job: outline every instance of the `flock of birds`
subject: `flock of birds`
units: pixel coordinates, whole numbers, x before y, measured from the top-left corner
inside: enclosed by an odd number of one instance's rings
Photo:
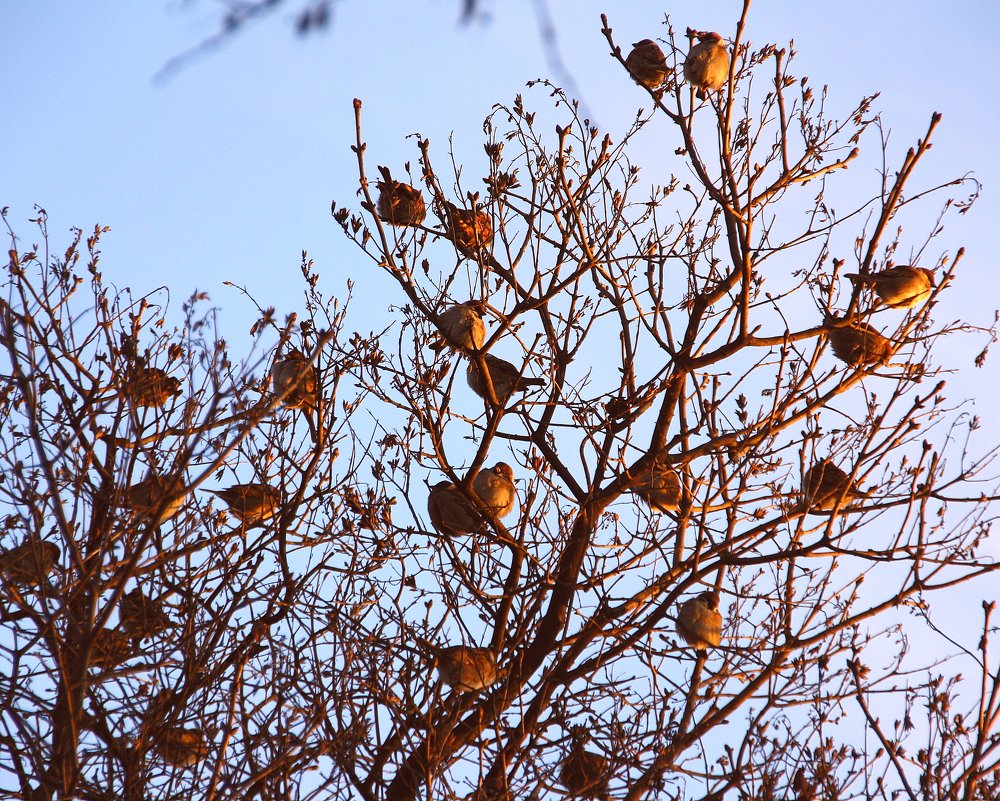
[[[434,319],[440,338],[430,346],[436,351],[449,348],[468,359],[467,384],[490,405],[506,406],[513,395],[546,384],[542,379],[526,376],[514,364],[482,349],[486,340],[485,301],[471,300],[449,306]],[[442,536],[453,537],[484,532],[489,519],[503,519],[513,512],[518,499],[512,466],[502,461],[476,474],[470,485],[441,481],[430,488],[427,505],[431,525]],[[137,588],[119,598],[119,625],[96,631],[91,648],[90,665],[110,669],[136,654],[140,643],[173,625],[161,602],[148,598]],[[147,716],[154,748],[166,762],[182,766],[196,764],[208,751],[201,729],[162,724],[176,714],[171,691],[165,690],[153,699]],[[500,675],[493,649],[459,645],[434,649],[440,680],[460,692],[480,691],[495,683]],[[907,310],[927,299],[935,286],[933,272],[916,266],[896,266],[874,273],[847,275],[855,285],[871,288],[884,305]],[[895,349],[893,343],[865,322],[830,317],[826,330],[835,356],[853,367],[885,363]],[[313,413],[319,405],[320,380],[309,356],[294,348],[271,366],[274,395],[287,407]],[[683,76],[701,99],[723,88],[729,79],[729,52],[721,36],[716,33],[690,31],[697,40],[683,63]],[[11,587],[43,587],[62,556],[56,543],[31,538],[0,554],[0,574]],[[867,497],[843,470],[825,458],[806,471],[801,494],[805,512],[834,512],[850,501]],[[188,492],[181,477],[150,476],[125,490],[123,504],[137,516],[159,525],[181,510]],[[681,638],[700,653],[722,644],[722,623],[719,590],[708,590],[681,603],[676,615],[676,629]],[[586,737],[577,735],[560,769],[560,780],[571,796],[601,798],[608,793],[609,760],[584,748]],[[440,210],[448,236],[462,254],[473,259],[491,250],[493,235],[492,219],[484,209],[462,209],[441,198]],[[213,491],[246,528],[265,524],[280,510],[281,491],[265,483],[244,483]],[[378,216],[393,226],[418,226],[425,220],[426,207],[420,190],[393,179],[387,167],[380,167]],[[161,369],[141,365],[121,384],[121,392],[134,407],[162,409],[181,392],[180,381]],[[657,513],[677,512],[682,501],[682,486],[678,473],[665,464],[653,463],[632,480],[630,490]],[[636,82],[655,92],[671,75],[661,48],[650,38],[636,42],[624,63]]]

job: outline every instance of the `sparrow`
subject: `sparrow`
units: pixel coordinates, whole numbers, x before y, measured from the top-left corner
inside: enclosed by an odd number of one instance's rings
[[[678,510],[681,498],[681,483],[678,474],[673,470],[665,465],[658,463],[653,463],[650,468],[642,471],[637,482],[631,489],[632,493],[639,496],[653,511],[662,512],[674,512]]]
[[[706,591],[686,601],[681,605],[676,622],[677,631],[687,644],[692,646],[699,651],[705,651],[708,647],[720,646],[722,617],[718,609],[720,598],[718,591]]]
[[[566,789],[568,797],[595,799],[608,798],[610,765],[606,757],[584,749],[584,738],[576,737],[567,755],[560,764],[559,780]]]
[[[89,666],[105,670],[114,668],[135,656],[136,652],[130,636],[126,633],[117,629],[101,628],[94,633],[90,653]]]
[[[393,180],[388,168],[380,165],[378,169],[384,178],[375,185],[380,192],[377,204],[378,215],[383,220],[394,226],[413,226],[422,223],[426,215],[426,209],[422,193],[411,185]]]
[[[827,321],[827,332],[834,355],[852,367],[867,365],[885,364],[892,355],[893,343],[868,324],[856,320],[847,325],[843,325],[843,318],[830,317]]]
[[[651,90],[657,89],[666,79],[669,74],[664,54],[656,42],[650,39],[644,39],[633,44],[633,48],[625,60],[625,65],[636,82]]]
[[[499,518],[507,517],[513,510],[517,497],[516,487],[513,480],[514,474],[511,466],[504,462],[498,462],[493,467],[480,471],[476,476],[473,482],[473,490],[485,506]]]
[[[481,315],[485,305],[482,301],[469,300],[463,303],[451,305],[437,318],[441,335],[440,339],[429,346],[438,353],[447,346],[457,350],[480,350],[485,342],[486,328]]]
[[[61,555],[60,548],[54,543],[46,541],[37,541],[29,538],[21,544],[0,554],[0,573],[4,574],[11,583],[26,586],[38,586],[45,582],[59,560]]]
[[[460,691],[471,691],[484,689],[496,681],[498,673],[496,659],[492,649],[459,645],[436,649],[437,669],[441,679],[444,683]]]
[[[280,493],[277,489],[266,484],[257,483],[237,484],[223,490],[208,490],[223,500],[236,517],[247,527],[263,524],[267,520],[274,516],[281,500]]]
[[[432,486],[428,498],[428,512],[432,525],[437,532],[444,536],[458,536],[480,531],[484,525],[480,514],[456,486],[448,481],[442,481]]]
[[[802,492],[803,504],[808,511],[829,511],[834,509],[839,501],[843,504],[848,504],[851,500],[867,498],[869,493],[858,490],[853,485],[848,474],[827,459],[823,459],[810,467],[805,473]]]
[[[491,382],[497,398],[501,405],[506,405],[513,393],[526,391],[530,386],[543,386],[545,382],[541,379],[522,376],[517,368],[511,363],[490,354],[485,354],[484,358]],[[467,370],[467,378],[468,384],[473,391],[482,398],[487,399],[487,392],[484,380],[475,361],[471,361]]]
[[[930,269],[913,266],[899,266],[873,273],[849,273],[844,275],[856,286],[870,286],[881,300],[889,307],[905,309],[915,306],[927,299],[936,285],[934,274]]]
[[[489,251],[492,245],[493,235],[492,222],[489,214],[481,209],[474,211],[459,208],[445,200],[444,205],[447,226],[450,238],[464,255],[474,258],[479,251]]]
[[[726,85],[729,75],[729,57],[727,47],[719,34],[714,32],[697,32],[698,44],[693,45],[686,58],[683,67],[684,78],[697,90],[697,97],[703,101],[706,97],[708,92],[720,90]]]
[[[162,602],[148,598],[138,587],[124,595],[119,602],[119,628],[133,640],[134,645],[143,639],[154,636],[172,626],[172,621],[165,611]]]
[[[198,728],[185,728],[178,726],[160,728],[154,736],[153,750],[166,762],[178,767],[190,767],[195,765],[207,756],[208,748],[203,732]]]
[[[134,406],[163,408],[169,400],[180,394],[180,380],[175,377],[169,376],[161,368],[140,367],[133,372],[126,381],[123,388],[124,394]]]
[[[161,476],[151,473],[148,477],[126,489],[124,501],[125,506],[141,517],[154,518],[157,525],[174,516],[184,505],[186,497],[182,476]]]
[[[318,406],[317,382],[315,371],[306,356],[299,350],[293,348],[286,354],[285,358],[274,362],[271,372],[275,396],[282,398],[282,404],[289,408],[311,410]]]

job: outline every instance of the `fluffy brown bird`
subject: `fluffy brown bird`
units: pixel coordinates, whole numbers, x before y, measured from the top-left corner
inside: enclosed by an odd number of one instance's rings
[[[894,308],[910,308],[919,304],[928,298],[936,285],[934,274],[931,270],[914,266],[904,265],[872,273],[849,273],[844,275],[856,286],[870,286],[881,300],[888,306]]]
[[[827,322],[827,332],[834,355],[842,361],[853,367],[868,365],[884,364],[891,357],[893,350],[893,343],[868,324],[856,320],[845,326],[841,318],[832,317]]]
[[[644,39],[633,44],[633,48],[625,60],[625,65],[636,82],[653,91],[663,84],[669,74],[664,54],[656,42],[650,39]]]
[[[274,516],[276,512],[281,499],[280,493],[276,488],[260,483],[250,483],[248,484],[237,484],[223,490],[208,490],[225,502],[230,510],[247,527],[263,524],[267,520]]]
[[[166,762],[178,767],[190,767],[195,765],[206,757],[208,752],[208,746],[201,728],[185,728],[177,726],[161,727],[155,733],[153,745],[153,750]]]
[[[316,408],[318,404],[317,383],[315,370],[305,355],[300,350],[293,348],[280,360],[276,360],[271,369],[271,374],[275,396],[282,398],[282,404],[289,408],[311,410]]]
[[[523,376],[513,364],[490,354],[485,354],[484,359],[495,394],[501,405],[506,405],[514,392],[522,392],[533,386],[543,386],[545,382],[541,379]],[[473,391],[482,398],[487,399],[486,385],[475,360],[471,360],[467,372],[467,378],[468,384]]]
[[[481,209],[474,211],[462,209],[445,200],[444,205],[447,226],[450,238],[464,255],[474,258],[479,251],[487,252],[491,249],[493,237],[493,230],[490,215],[485,211]]]
[[[172,626],[172,621],[164,609],[162,602],[146,597],[140,588],[136,588],[120,598],[119,607],[119,628],[136,642],[146,638],[154,636]]]
[[[380,165],[378,169],[384,178],[375,185],[380,192],[377,204],[377,209],[380,218],[393,226],[412,226],[422,223],[426,215],[426,209],[422,193],[411,185],[397,181],[392,178],[388,168]]]
[[[463,303],[451,305],[438,318],[439,327],[442,335],[440,339],[429,346],[437,352],[447,346],[457,350],[479,350],[485,342],[486,330],[482,315],[485,305],[482,301],[470,300]]]
[[[566,789],[568,797],[590,799],[603,799],[608,797],[609,791],[610,765],[608,760],[602,755],[585,750],[583,737],[575,737],[569,752],[560,764],[559,780]]]
[[[476,494],[485,506],[491,510],[498,518],[506,517],[513,510],[517,497],[516,487],[513,480],[514,474],[510,465],[504,462],[498,462],[492,468],[484,469],[477,474],[473,482],[473,488]]]
[[[496,681],[498,672],[495,654],[490,648],[463,646],[442,647],[436,651],[438,673],[444,683],[460,691],[471,691],[484,689]]]
[[[136,653],[131,637],[126,633],[117,629],[101,628],[94,633],[90,653],[89,666],[105,670],[111,669],[134,657]]]
[[[140,367],[133,372],[126,381],[123,388],[123,392],[133,406],[163,408],[169,400],[180,394],[180,380],[175,377],[169,376],[161,368]]]
[[[61,555],[60,548],[54,543],[46,541],[38,541],[30,538],[19,545],[0,554],[0,572],[12,583],[23,586],[38,586],[45,582],[59,560]]]
[[[184,505],[187,493],[181,476],[160,476],[151,473],[148,477],[126,489],[124,501],[126,507],[143,518],[154,518],[157,525],[173,517]]]
[[[817,512],[834,510],[839,500],[842,505],[847,505],[851,500],[866,498],[870,494],[855,488],[848,474],[832,463],[831,459],[823,459],[810,467],[805,473],[802,491],[803,505],[807,510]]]
[[[706,591],[684,602],[679,609],[676,626],[677,631],[687,644],[700,651],[719,646],[721,642],[721,633],[722,617],[718,610],[720,597],[717,591]]]
[[[683,67],[684,77],[697,91],[697,98],[704,100],[708,92],[721,90],[726,84],[729,76],[729,57],[727,47],[719,34],[714,32],[697,32],[698,44],[693,45],[686,58]]]
[[[428,512],[432,525],[437,532],[445,536],[459,536],[480,531],[483,526],[482,516],[456,486],[448,481],[442,481],[432,486],[428,498]]]
[[[678,474],[666,465],[654,462],[649,469],[643,469],[631,491],[642,499],[653,510],[659,512],[673,512],[678,510],[681,498],[681,483]]]

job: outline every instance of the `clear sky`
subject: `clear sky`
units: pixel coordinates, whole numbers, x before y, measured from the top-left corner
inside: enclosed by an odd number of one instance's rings
[[[0,200],[16,230],[31,243],[33,203],[48,210],[53,244],[64,247],[70,226],[110,225],[112,232],[103,242],[105,280],[141,292],[168,285],[176,307],[195,289],[209,292],[236,353],[254,315],[248,303],[223,281],[241,284],[280,314],[301,310],[300,253],[304,248],[317,263],[326,295],[339,294],[347,278],[356,279],[356,301],[347,327],[379,328],[389,305],[403,299],[341,234],[329,214],[331,200],[357,208],[352,98],[362,98],[369,164],[416,162],[415,131],[429,137],[442,166],[449,134],[474,175],[483,174],[482,121],[496,101],[510,102],[529,79],[550,76],[531,1],[493,0],[490,22],[458,26],[459,0],[340,0],[330,30],[301,40],[290,33],[297,0],[162,82],[153,78],[169,59],[215,32],[220,4],[208,0],[84,3],[74,0],[6,2],[0,5],[4,113],[0,119]],[[932,111],[944,113],[933,150],[922,166],[915,187],[973,172],[985,187],[978,205],[965,217],[951,217],[932,254],[968,247],[959,281],[944,295],[934,317],[943,322],[960,318],[987,323],[1000,302],[995,254],[1000,250],[1000,155],[995,81],[1000,72],[995,40],[1000,14],[997,0],[915,4],[877,0],[758,0],[750,15],[749,37],[754,43],[796,41],[798,73],[830,87],[830,109],[845,113],[864,93],[883,92],[876,104],[890,133],[891,167],[926,129]],[[667,4],[644,0],[549,0],[563,58],[596,122],[616,136],[648,99],[609,55],[598,15],[606,11],[621,45],[660,35],[665,11],[681,33],[687,25],[732,36],[741,8],[736,0]],[[980,397],[977,407],[994,442],[1000,440],[1000,422],[993,402],[1000,384],[1000,352],[980,371],[971,365],[982,338],[946,345],[937,357],[951,357],[959,373],[948,378],[951,398]],[[681,169],[668,148],[649,133],[633,160],[662,175]]]

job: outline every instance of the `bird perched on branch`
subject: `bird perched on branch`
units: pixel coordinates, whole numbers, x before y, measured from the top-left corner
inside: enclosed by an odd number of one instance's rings
[[[511,466],[504,462],[498,462],[492,468],[484,469],[477,474],[473,482],[473,488],[476,494],[483,504],[499,518],[507,517],[513,509],[517,498],[516,487],[513,480],[514,474]]]
[[[870,286],[883,303],[892,308],[910,308],[917,305],[927,299],[936,285],[934,274],[931,270],[914,266],[904,265],[872,273],[849,273],[844,275],[856,286]]]
[[[187,493],[182,476],[160,476],[151,472],[145,479],[127,488],[124,501],[126,507],[138,515],[147,518],[155,518],[154,524],[158,525],[174,516],[184,505]]]
[[[609,791],[610,763],[604,756],[585,749],[586,735],[575,731],[569,752],[560,764],[559,781],[566,788],[568,797],[600,800],[607,798]]]
[[[834,355],[842,361],[853,367],[869,365],[884,364],[891,357],[893,350],[893,343],[871,326],[856,319],[845,325],[842,318],[830,317],[826,322],[827,332]]]
[[[493,230],[490,215],[482,209],[472,210],[466,210],[458,207],[448,201],[444,201],[445,221],[449,236],[453,242],[464,255],[475,258],[480,251],[487,252],[491,249],[493,238]]]
[[[481,349],[485,341],[486,330],[482,315],[486,305],[483,301],[471,300],[450,306],[438,316],[438,323],[442,336],[429,346],[436,351],[440,351],[447,346],[460,351]]]
[[[511,363],[491,354],[484,354],[484,359],[491,382],[498,401],[502,406],[507,403],[514,392],[522,392],[533,386],[543,386],[545,382],[541,379],[522,376],[517,367]],[[467,380],[470,387],[475,393],[484,399],[488,398],[485,380],[481,374],[477,361],[472,359],[467,370]]]
[[[119,602],[119,628],[131,638],[134,644],[148,637],[152,637],[172,626],[172,621],[164,609],[162,602],[147,597],[140,588],[136,588],[124,595]]]
[[[377,210],[380,218],[393,226],[412,226],[421,224],[427,215],[422,193],[410,185],[392,179],[389,169],[381,164],[378,169],[384,178],[375,185],[379,191]]]
[[[271,369],[271,373],[275,395],[282,398],[282,404],[289,408],[311,411],[318,407],[318,385],[315,368],[300,350],[293,348],[280,360],[276,360]]]
[[[432,525],[437,532],[445,536],[458,536],[478,532],[483,528],[483,519],[480,513],[455,485],[448,481],[442,481],[432,486],[428,498],[428,512]]]
[[[180,394],[180,381],[176,377],[168,376],[166,372],[160,368],[144,367],[139,367],[130,374],[123,386],[123,392],[133,406],[163,408],[169,400]]]
[[[172,689],[164,689],[151,698],[143,722],[143,739],[151,741],[152,748],[165,762],[180,767],[189,767],[196,764],[207,756],[208,744],[201,728],[185,728],[175,722],[178,697]]]
[[[131,638],[126,632],[108,628],[102,628],[94,632],[90,653],[89,666],[105,670],[114,668],[136,655],[136,651]]]
[[[205,758],[208,753],[208,746],[201,728],[186,728],[176,726],[159,729],[153,743],[153,749],[164,761],[178,767],[192,767]]]
[[[29,538],[19,545],[0,554],[0,573],[4,574],[12,583],[24,586],[38,586],[45,582],[62,555],[60,549],[55,543]]]
[[[230,511],[247,527],[260,525],[275,515],[281,499],[280,493],[277,489],[266,484],[257,483],[237,484],[223,490],[208,490],[225,502]]]
[[[625,65],[636,82],[653,91],[663,84],[669,74],[664,54],[656,42],[650,39],[644,39],[633,44],[633,48],[625,60]]]
[[[655,462],[647,469],[643,469],[631,490],[633,494],[638,495],[652,510],[660,512],[676,512],[679,508],[682,490],[680,479],[676,472],[664,464]]]
[[[856,489],[850,479],[849,475],[832,463],[831,459],[823,459],[810,467],[805,473],[802,491],[802,499],[805,510],[816,512],[833,510],[839,502],[847,505],[851,500],[867,498],[869,493]]]
[[[721,36],[714,32],[694,32],[689,29],[689,35],[694,34],[700,41],[691,47],[683,66],[684,77],[697,91],[697,97],[702,100],[706,98],[708,92],[721,90],[727,84],[729,73],[729,59],[728,50]]]
[[[484,689],[496,681],[498,672],[495,654],[488,648],[459,645],[440,648],[436,650],[437,669],[442,681],[460,691],[471,691]]]
[[[710,647],[720,646],[722,618],[718,610],[720,599],[718,591],[705,591],[697,596],[689,599],[682,604],[679,611],[676,625],[677,631],[687,644],[699,651],[705,651]]]

